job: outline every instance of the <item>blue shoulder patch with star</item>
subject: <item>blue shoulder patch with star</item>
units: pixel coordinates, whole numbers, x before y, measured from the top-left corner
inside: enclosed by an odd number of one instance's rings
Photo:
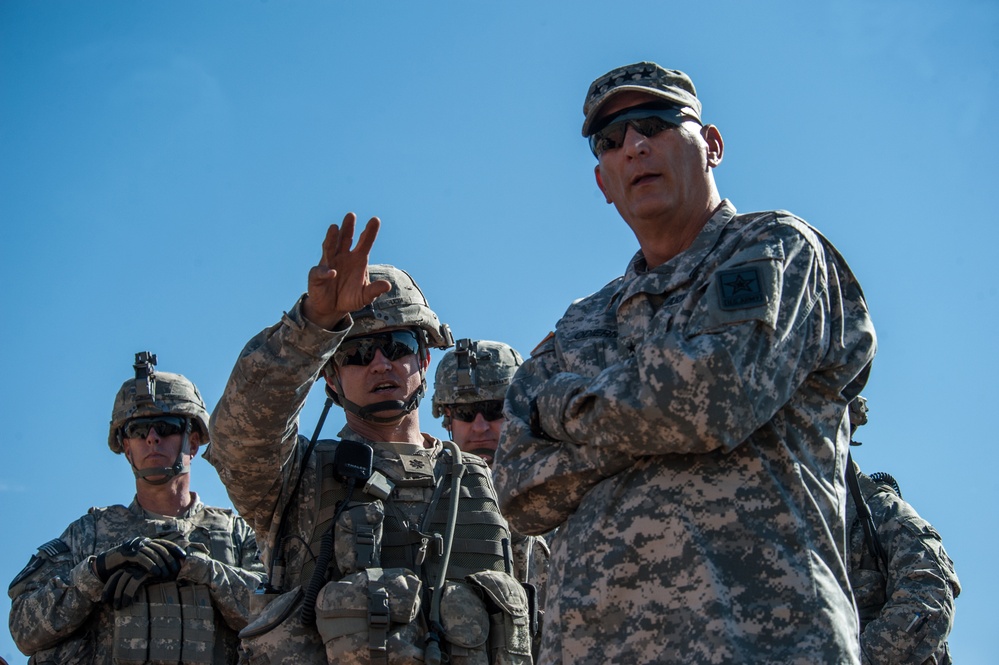
[[[719,305],[721,309],[727,310],[743,309],[762,305],[766,303],[766,296],[762,287],[760,273],[758,267],[742,267],[737,269],[722,271],[718,272],[716,285],[718,290]]]

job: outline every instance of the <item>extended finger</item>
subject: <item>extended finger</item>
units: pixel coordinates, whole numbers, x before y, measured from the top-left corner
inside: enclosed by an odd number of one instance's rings
[[[331,224],[328,229],[322,245],[322,255],[318,265],[324,268],[328,268],[332,261],[337,249],[340,230],[336,224]]]
[[[336,249],[337,253],[348,252],[353,242],[356,220],[356,215],[349,211],[345,216],[340,227],[339,240]]]
[[[377,217],[372,217],[367,223],[358,240],[355,250],[364,254],[365,256],[369,254],[380,228],[380,219]]]
[[[392,284],[386,280],[378,280],[372,282],[364,287],[364,301],[369,303],[375,300],[379,296],[391,290]]]

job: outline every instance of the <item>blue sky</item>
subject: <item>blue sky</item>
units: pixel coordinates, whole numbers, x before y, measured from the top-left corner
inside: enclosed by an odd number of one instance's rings
[[[161,369],[189,375],[213,407],[244,342],[294,304],[318,255],[325,228],[349,211],[384,221],[371,260],[407,268],[456,335],[507,341],[527,355],[571,302],[623,272],[637,242],[593,184],[593,159],[580,135],[582,98],[591,80],[617,65],[649,59],[690,73],[704,103],[704,119],[719,126],[727,145],[716,175],[720,190],[742,211],[787,208],[821,229],[842,251],[865,287],[881,344],[867,391],[872,416],[853,455],[866,471],[891,471],[909,501],[940,530],[964,586],[950,643],[959,663],[996,663],[993,610],[997,439],[991,418],[997,399],[996,217],[989,199],[996,179],[999,4],[973,1],[706,2],[432,2],[257,1],[89,2],[0,0],[0,309],[2,337],[0,403],[6,459],[0,470],[1,580],[12,580],[33,552],[91,506],[130,502],[135,486],[126,462],[105,447],[114,392],[129,375],[135,351],[157,352]],[[193,484],[207,503],[229,505],[215,471],[200,458],[193,464]],[[317,391],[303,413],[303,429],[311,432],[323,400]],[[5,630],[0,632],[0,657],[24,663]],[[420,413],[425,431],[443,435],[427,401]],[[325,431],[335,435],[343,415],[334,411]]]

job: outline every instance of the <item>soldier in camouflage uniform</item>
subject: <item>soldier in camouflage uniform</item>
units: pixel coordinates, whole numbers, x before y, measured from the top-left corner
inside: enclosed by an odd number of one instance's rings
[[[938,665],[951,663],[947,640],[953,621],[955,600],[961,590],[953,563],[945,551],[939,533],[902,499],[894,480],[885,474],[865,475],[855,464],[848,471],[856,474],[860,502],[851,491],[847,496],[847,516],[850,579],[860,618],[862,661],[864,665]],[[851,428],[855,430],[868,422],[867,401],[858,396],[850,405]],[[873,527],[870,541],[858,510],[861,500],[871,516]]]
[[[457,340],[455,349],[447,352],[437,366],[432,400],[434,417],[441,417],[443,425],[453,440],[463,451],[479,455],[491,465],[504,421],[502,411],[507,389],[517,369],[523,361],[519,353],[508,345],[500,342],[465,339]],[[527,536],[513,532],[513,551],[515,575],[521,582],[530,585],[527,590],[537,605],[543,607],[550,552],[543,536]]]
[[[453,342],[449,328],[441,323],[410,276],[396,267],[366,263],[380,223],[373,217],[352,249],[356,217],[349,213],[342,224],[329,227],[320,263],[309,271],[308,291],[279,322],[251,339],[241,354],[212,419],[212,446],[208,453],[236,505],[265,539],[262,550],[272,586],[260,601],[262,612],[241,634],[245,662],[253,664],[358,663],[531,663],[530,616],[525,589],[511,576],[510,532],[499,511],[488,467],[482,459],[420,431],[418,405],[425,392],[430,347],[448,348]],[[298,435],[298,415],[311,387],[322,374],[330,399],[343,407],[347,423],[336,441],[318,441],[319,426],[311,439]]]
[[[847,405],[863,386],[875,349],[875,335],[859,284],[838,252],[812,226],[784,211],[741,214],[718,194],[712,171],[722,161],[723,141],[716,126],[701,123],[701,105],[689,76],[651,63],[639,63],[614,70],[596,80],[585,97],[583,133],[597,158],[596,183],[635,233],[640,247],[623,276],[572,306],[519,370],[507,394],[506,421],[493,469],[503,511],[513,528],[532,535],[560,526],[552,550],[540,663],[859,663],[857,624],[845,562],[845,466],[849,437]]]
[[[112,451],[126,456],[136,479],[136,496],[130,505],[94,508],[67,528],[60,537],[43,544],[11,585],[10,631],[19,648],[35,665],[173,663],[231,664],[237,662],[237,633],[248,623],[250,597],[263,578],[254,534],[245,522],[230,510],[205,506],[190,488],[190,464],[201,444],[208,442],[208,415],[198,390],[185,376],[154,370],[155,357],[145,353],[136,355],[137,378],[124,382],[115,399],[108,441]]]

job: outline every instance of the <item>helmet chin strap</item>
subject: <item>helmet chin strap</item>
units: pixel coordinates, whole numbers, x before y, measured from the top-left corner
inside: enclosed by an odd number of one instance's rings
[[[345,410],[368,422],[379,424],[394,424],[400,421],[407,415],[417,409],[426,392],[425,371],[421,367],[421,384],[406,401],[388,400],[364,406],[360,406],[346,398],[338,373],[334,375],[333,380],[335,381],[340,403]],[[397,411],[400,413],[390,416],[380,416],[375,414],[384,411]]]
[[[183,464],[184,455],[189,454],[190,448],[189,435],[192,427],[190,418],[185,418],[186,424],[181,446],[174,464],[169,467],[155,467],[143,469],[138,469],[130,458],[129,461],[136,479],[140,479],[152,485],[164,485],[178,475],[190,473],[190,464]],[[163,477],[155,481],[149,477],[159,477]]]

